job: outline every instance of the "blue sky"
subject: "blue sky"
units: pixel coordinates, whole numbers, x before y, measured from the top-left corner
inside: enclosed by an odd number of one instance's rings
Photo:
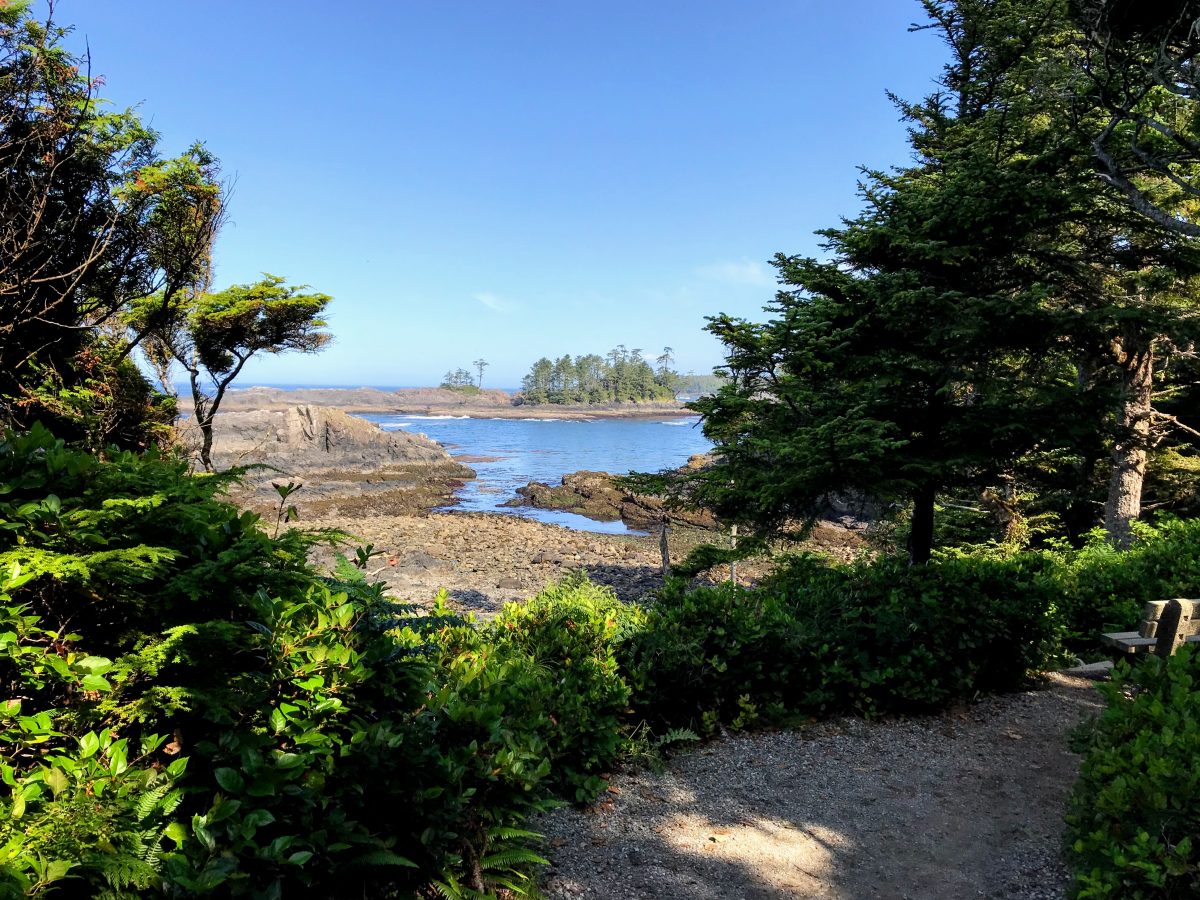
[[[619,343],[655,355],[670,344],[682,371],[706,372],[721,361],[720,345],[702,331],[705,316],[721,312],[755,318],[774,293],[773,253],[819,253],[812,232],[856,211],[857,166],[887,167],[907,160],[904,130],[884,91],[912,98],[927,93],[944,57],[935,35],[906,33],[921,11],[915,0],[607,1],[437,0],[165,3],[158,0],[57,0],[57,19],[76,26],[71,45],[89,48],[106,97],[119,106],[137,105],[173,154],[200,138],[220,157],[233,185],[229,224],[220,236],[216,257],[218,286],[255,279],[265,270],[332,295],[333,346],[316,357],[278,356],[252,362],[239,383],[426,384],[481,356],[491,362],[484,385],[515,386],[537,356],[605,352]]]

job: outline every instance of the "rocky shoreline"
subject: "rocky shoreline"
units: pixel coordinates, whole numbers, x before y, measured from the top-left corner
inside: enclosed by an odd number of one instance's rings
[[[522,504],[578,512],[604,522],[620,519],[643,533],[619,535],[577,531],[512,514],[446,512],[456,502],[454,492],[476,473],[427,437],[404,431],[384,432],[376,425],[337,409],[303,405],[279,408],[221,411],[215,426],[214,459],[218,468],[249,467],[243,485],[232,493],[233,500],[273,520],[282,506],[275,485],[296,485],[282,507],[295,506],[299,527],[332,529],[350,536],[342,550],[351,553],[353,543],[372,545],[379,554],[373,572],[398,597],[426,606],[441,589],[446,591],[453,607],[486,617],[498,611],[504,603],[528,598],[569,572],[583,569],[594,582],[609,586],[624,600],[635,601],[662,585],[660,530],[664,511],[658,498],[632,495],[617,485],[608,473],[580,472],[565,475],[558,487],[534,483],[522,489]],[[717,523],[706,513],[669,510],[668,550],[671,561],[681,561],[697,544],[722,541]],[[856,532],[830,524],[813,531],[810,546],[842,557],[855,553],[862,539]],[[739,581],[750,584],[769,568],[769,559],[738,563]],[[727,567],[706,574],[709,581],[729,577]],[[332,563],[335,550],[322,551],[321,562]],[[694,457],[689,466],[705,465],[706,457]]]
[[[449,455],[441,445],[419,434],[382,431],[378,426],[337,409],[305,405],[276,409],[221,411],[216,421],[213,459],[217,468],[248,467],[242,487],[234,494],[236,500],[262,513],[278,506],[280,498],[273,485],[293,483],[298,489],[287,498],[287,504],[296,506],[302,517],[321,515],[417,515],[454,502],[453,493],[466,480],[475,478],[475,471]]]
[[[415,388],[386,391],[370,388],[287,388],[251,387],[229,391],[222,407],[228,411],[251,411],[280,410],[300,406],[335,408],[354,413],[462,416],[468,418],[507,418],[518,419],[541,418],[570,419],[621,418],[674,418],[695,415],[678,401],[584,405],[534,405],[514,404],[514,395],[500,390],[485,390],[470,394],[439,388]]]
[[[517,497],[501,505],[508,507],[529,507],[570,512],[601,522],[622,521],[631,529],[652,530],[659,528],[663,521],[703,529],[717,529],[720,525],[707,510],[674,509],[666,507],[660,497],[637,494],[624,488],[614,474],[602,472],[580,471],[564,475],[559,485],[532,482],[517,489]],[[703,465],[708,456],[696,456],[685,468],[694,468]]]

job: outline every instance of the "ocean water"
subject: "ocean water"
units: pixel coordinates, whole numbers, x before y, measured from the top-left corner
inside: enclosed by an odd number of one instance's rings
[[[631,533],[622,522],[602,523],[570,513],[521,507],[501,507],[502,503],[516,497],[516,489],[534,480],[557,485],[564,474],[584,470],[624,473],[631,471],[652,472],[683,465],[691,455],[708,451],[712,445],[701,432],[698,417],[674,418],[665,420],[606,418],[585,421],[556,419],[551,416],[523,419],[480,419],[410,415],[362,414],[362,418],[378,423],[385,430],[401,430],[423,434],[442,444],[454,456],[483,457],[484,461],[465,460],[479,475],[460,490],[455,509],[518,515],[578,530],[609,533]]]

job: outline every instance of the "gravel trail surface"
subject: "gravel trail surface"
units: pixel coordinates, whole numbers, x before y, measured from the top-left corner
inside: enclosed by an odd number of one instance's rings
[[[552,867],[544,885],[548,898],[685,898],[689,900],[804,898],[836,900],[967,900],[971,898],[1064,898],[1068,875],[1060,861],[1065,800],[1077,772],[1078,758],[1067,750],[1067,732],[1101,705],[1091,681],[1053,674],[1045,690],[992,698],[940,716],[872,722],[845,718],[794,731],[725,737],[673,760],[662,774],[643,772],[616,775],[607,796],[588,810],[560,809],[543,817],[532,827],[547,834]]]

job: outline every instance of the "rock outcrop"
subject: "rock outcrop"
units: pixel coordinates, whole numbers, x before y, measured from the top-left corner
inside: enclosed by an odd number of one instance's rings
[[[280,410],[225,411],[217,417],[213,459],[221,466],[266,463],[293,471],[354,471],[370,473],[385,469],[420,467],[442,468],[455,471],[462,477],[473,477],[474,473],[452,459],[441,445],[421,435],[401,431],[385,432],[376,425],[335,408],[303,405]]]
[[[274,497],[273,483],[291,480],[306,485],[298,500],[310,506],[319,501],[324,512],[332,506],[345,515],[381,513],[403,514],[417,512],[450,502],[450,495],[461,481],[475,477],[474,471],[453,459],[441,445],[419,434],[382,431],[378,426],[335,408],[304,405],[280,409],[220,412],[216,420],[213,460],[219,470],[235,466],[254,466],[246,476],[246,485],[253,493]]]
[[[534,482],[517,489],[518,498],[508,501],[505,506],[527,506],[571,512],[599,521],[622,521],[632,529],[651,530],[659,527],[665,513],[672,522],[703,528],[717,528],[717,522],[710,513],[704,510],[672,509],[666,511],[660,498],[629,492],[618,485],[613,475],[603,472],[581,471],[565,475],[557,486]],[[703,457],[693,457],[686,468],[700,468]]]

